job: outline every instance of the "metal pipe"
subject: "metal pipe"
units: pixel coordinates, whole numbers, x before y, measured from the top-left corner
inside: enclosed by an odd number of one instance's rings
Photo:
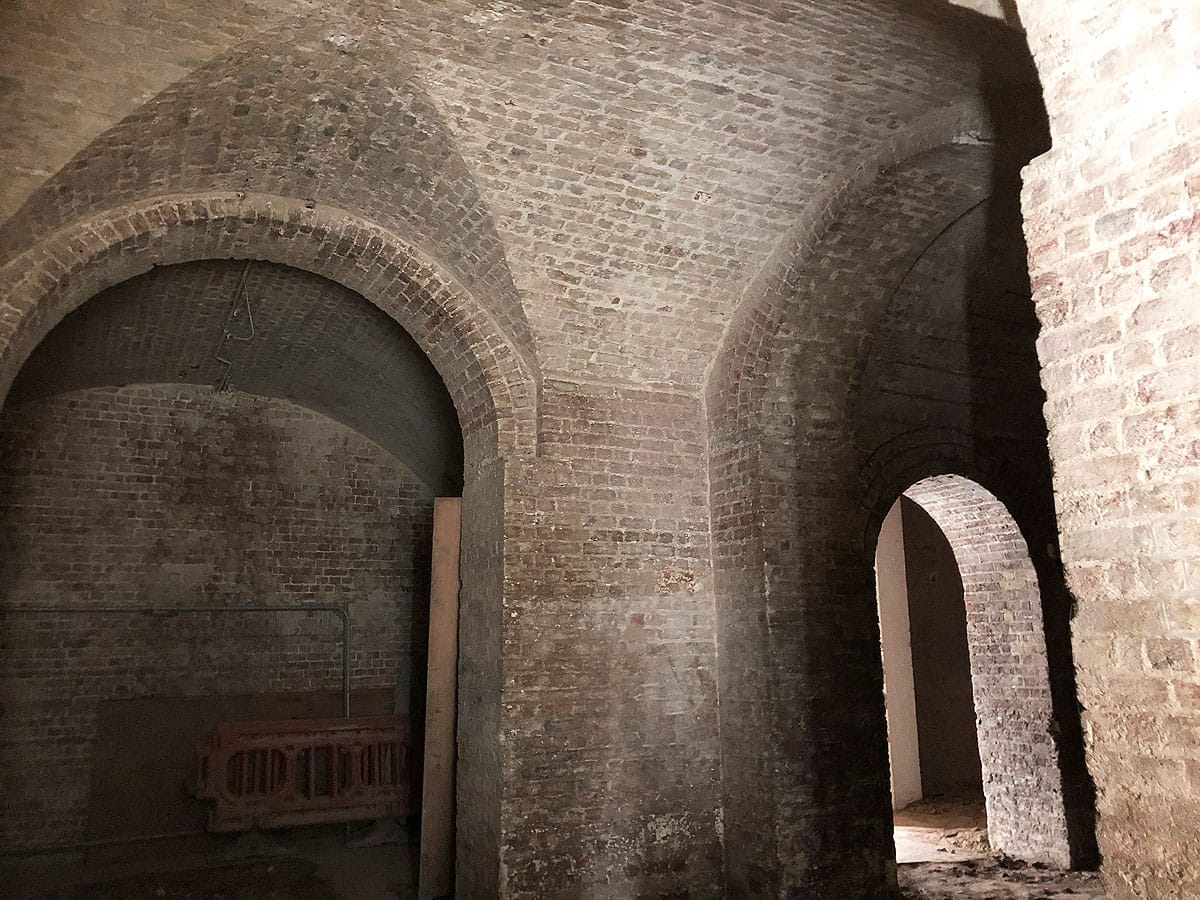
[[[0,609],[0,618],[14,614],[89,614],[174,613],[280,613],[329,612],[339,616],[342,626],[342,695],[343,717],[351,718],[350,670],[351,648],[350,618],[347,607],[343,605],[317,604],[296,605],[236,606],[193,606],[173,607],[151,606],[109,607],[12,607]]]

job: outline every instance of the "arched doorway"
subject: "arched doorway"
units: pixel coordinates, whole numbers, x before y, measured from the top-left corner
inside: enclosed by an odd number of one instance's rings
[[[971,801],[977,796],[982,807],[982,783],[971,682],[962,584],[952,550],[933,520],[914,502],[902,496],[890,511],[880,531],[876,568],[878,581],[894,809],[901,810],[916,800],[938,798]],[[898,850],[899,862],[907,861]]]
[[[1066,867],[1071,863],[1038,580],[1020,530],[1002,503],[981,486],[959,475],[926,478],[909,488],[893,507],[880,533],[876,562],[894,808],[901,809],[918,800],[951,800],[952,828],[970,827],[973,798],[986,802],[986,826],[991,849],[1016,858]]]

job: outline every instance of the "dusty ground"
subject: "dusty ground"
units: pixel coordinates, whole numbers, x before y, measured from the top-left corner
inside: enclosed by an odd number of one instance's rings
[[[346,849],[340,835],[329,832],[297,838],[284,835],[258,845],[257,849],[286,854],[268,858],[238,859],[231,851],[242,848],[230,841],[218,849],[201,852],[173,852],[165,848],[152,848],[141,860],[99,864],[63,857],[37,859],[0,868],[0,897],[4,900],[405,900],[415,896],[416,846],[391,845]]]
[[[0,898],[15,900],[407,900],[415,895],[416,847],[393,845],[346,849],[340,836],[327,832],[313,836],[265,838],[248,849],[288,854],[265,859],[239,860],[231,858],[232,842],[219,850],[194,853],[155,852],[140,861],[85,865],[64,860],[44,860],[40,864],[0,871]],[[1105,896],[1095,873],[1065,873],[993,858],[987,849],[981,811],[967,802],[926,803],[897,813],[897,848],[907,847],[908,857],[933,861],[906,861],[903,853],[897,872],[903,897],[907,900],[1097,900]]]
[[[37,900],[145,900],[149,898],[168,900],[339,900],[330,884],[313,877],[314,864],[291,860],[281,860],[180,872],[140,875],[100,884],[82,885],[59,889],[38,895]]]
[[[894,813],[897,863],[934,862],[946,862],[982,858],[990,855],[984,802],[981,794],[969,794],[960,796],[921,800]]]
[[[982,795],[966,795],[919,801],[894,814],[899,884],[906,900],[1067,900],[1099,900],[1105,896],[1097,873],[1064,872],[994,857],[987,840],[986,815]]]
[[[1098,874],[1089,872],[1061,872],[1013,862],[988,858],[951,863],[912,863],[899,866],[898,874],[902,895],[907,900],[957,900],[964,897],[973,900],[1102,900],[1105,896]]]

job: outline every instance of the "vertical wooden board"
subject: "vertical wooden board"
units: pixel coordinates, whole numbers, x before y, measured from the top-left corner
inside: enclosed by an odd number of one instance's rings
[[[418,900],[434,900],[454,893],[454,788],[458,611],[460,582],[459,569],[461,522],[461,498],[437,498],[435,502],[430,607],[423,785]]]

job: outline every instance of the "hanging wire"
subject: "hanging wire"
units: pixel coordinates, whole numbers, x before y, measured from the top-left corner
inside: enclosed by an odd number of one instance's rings
[[[214,358],[226,367],[221,379],[217,385],[216,390],[221,393],[230,389],[234,360],[227,358],[222,355],[228,341],[249,342],[254,338],[256,331],[248,289],[248,276],[253,260],[247,260],[243,269],[238,289],[231,303],[223,329],[222,337],[214,353]],[[234,334],[231,327],[240,316],[244,307],[249,332],[242,334]]]

